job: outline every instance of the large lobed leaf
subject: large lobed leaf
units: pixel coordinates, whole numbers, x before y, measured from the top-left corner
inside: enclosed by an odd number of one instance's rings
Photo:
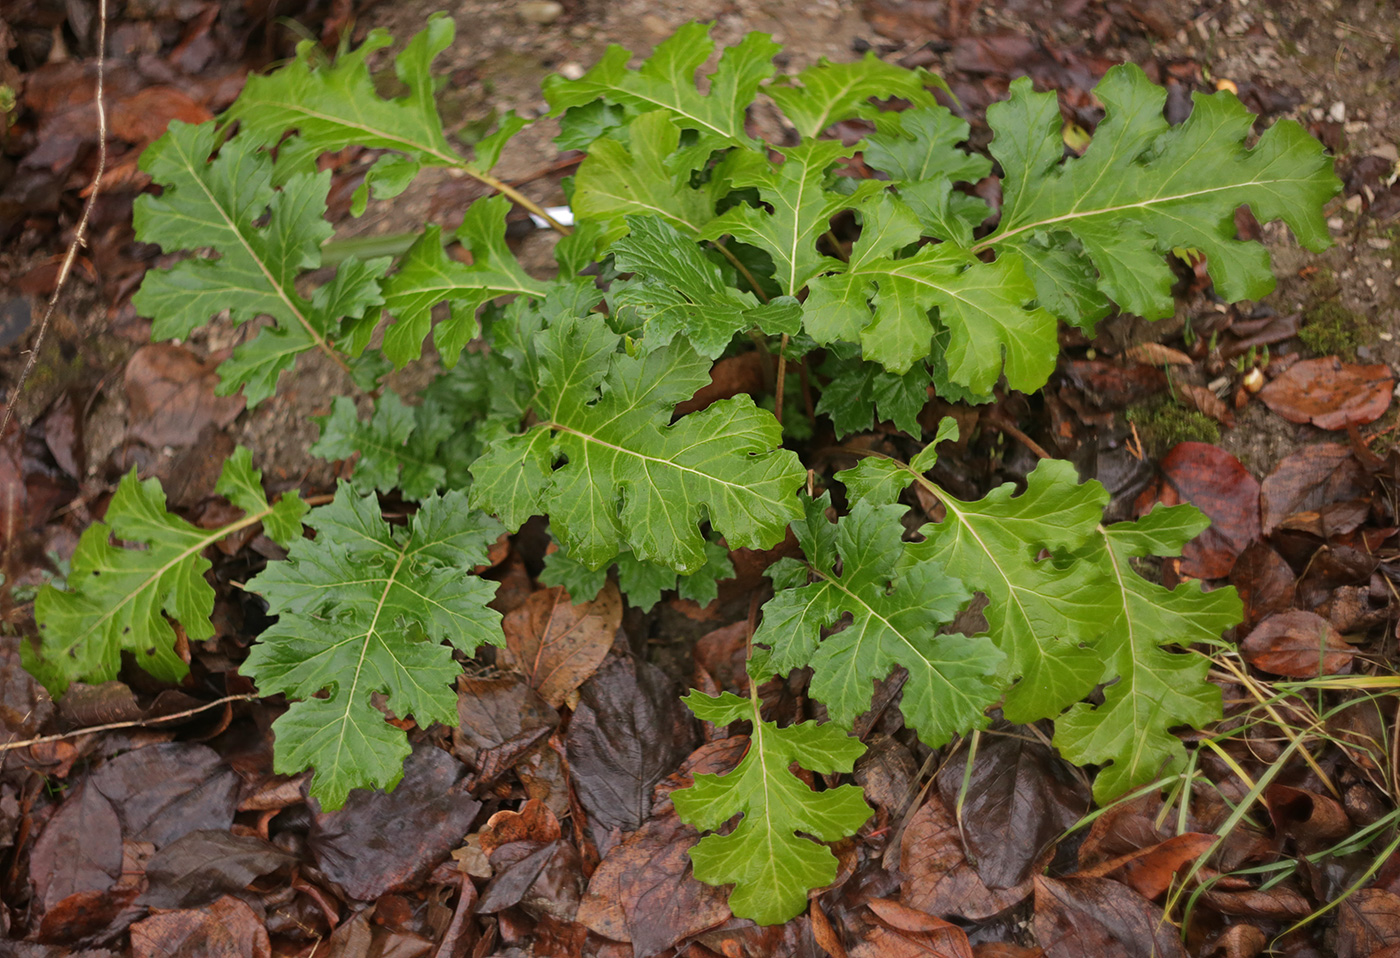
[[[189,640],[213,637],[214,590],[204,577],[211,563],[202,556],[205,549],[230,534],[261,521],[266,535],[286,547],[300,537],[305,505],[294,490],[270,505],[248,450],[239,446],[226,462],[215,490],[246,512],[242,518],[213,529],[201,529],[166,511],[165,496],[157,479],[139,480],[134,470],[123,478],[107,510],[105,520],[87,527],[73,555],[67,590],[46,585],[37,596],[35,610],[41,645],[20,644],[25,666],[56,696],[75,680],[98,683],[115,678],[121,665],[121,651],[129,651],[144,670],[163,681],[179,681],[189,669],[176,650],[176,635],[170,620],[178,622]],[[113,545],[112,538],[143,548]]]
[[[500,615],[487,606],[497,586],[471,574],[501,530],[494,520],[469,510],[464,493],[428,497],[406,527],[393,528],[383,518],[375,495],[361,496],[342,483],[333,502],[313,511],[307,519],[317,538],[295,542],[286,561],[272,563],[247,586],[264,597],[279,621],[261,635],[242,668],[265,693],[281,692],[297,700],[275,723],[274,769],[285,774],[315,767],[310,793],[327,808],[340,808],[352,788],[393,788],[411,749],[405,735],[372,703],[373,694],[384,694],[384,707],[401,719],[411,715],[420,725],[456,720],[456,696],[451,687],[460,669],[453,660],[452,648],[471,655],[481,644],[501,645]]]
[[[219,369],[221,394],[234,392],[242,385],[249,407],[274,394],[280,373],[290,368],[299,354],[317,347],[328,352],[343,326],[356,326],[383,301],[378,281],[390,262],[387,258],[342,263],[335,277],[308,300],[296,291],[296,278],[321,264],[321,246],[333,232],[324,216],[331,173],[297,172],[274,190],[272,157],[242,135],[222,145],[215,159],[216,132],[213,121],[195,126],[173,121],[167,132],[141,155],[141,166],[164,191],[158,197],[147,193],[136,200],[134,218],[136,237],[171,252],[213,248],[218,259],[190,258],[169,269],[148,271],[132,303],[141,315],[153,317],[153,339],[182,338],[226,308],[236,323],[270,315],[276,323],[237,347]]]
[[[1095,271],[1099,289],[1125,310],[1152,319],[1173,314],[1173,276],[1165,257],[1174,246],[1202,250],[1217,291],[1228,300],[1258,299],[1275,286],[1266,248],[1258,242],[1237,240],[1233,213],[1246,204],[1261,223],[1281,218],[1304,247],[1318,251],[1330,243],[1322,208],[1341,186],[1321,145],[1292,120],[1277,121],[1250,149],[1245,146],[1256,119],[1232,93],[1194,94],[1194,110],[1185,122],[1172,128],[1163,116],[1166,93],[1133,64],[1112,68],[1093,90],[1106,112],[1083,156],[1062,162],[1061,118],[1054,92],[1036,93],[1025,78],[1012,83],[1010,100],[988,108],[988,122],[995,133],[990,149],[1004,169],[1002,214],[998,230],[981,243],[1003,253],[1016,250],[1029,261],[1043,302],[1060,304],[1062,318],[1089,326],[1105,309],[1082,289]]]
[[[680,819],[702,830],[717,830],[738,813],[744,816],[728,835],[708,835],[689,851],[696,879],[712,884],[735,884],[728,903],[734,914],[761,924],[779,924],[803,912],[808,890],[832,883],[837,873],[837,860],[830,850],[796,833],[800,832],[828,842],[852,835],[872,814],[858,786],[846,785],[816,793],[790,770],[792,763],[815,773],[849,772],[865,747],[839,727],[808,722],[784,728],[760,720],[755,703],[726,692],[713,698],[697,691],[684,698],[696,718],[721,725],[742,721],[753,722],[749,748],[739,765],[726,775],[697,774],[692,786],[671,793]]]
[[[1004,673],[1012,683],[1002,704],[1005,716],[1015,722],[1057,718],[1057,743],[1077,760],[1112,763],[1096,781],[1096,795],[1105,800],[1179,766],[1185,752],[1167,730],[1184,723],[1198,728],[1220,716],[1219,692],[1203,684],[1206,659],[1164,651],[1163,646],[1218,641],[1222,632],[1240,621],[1241,606],[1232,587],[1205,593],[1191,584],[1169,591],[1142,578],[1128,563],[1133,556],[1178,554],[1182,545],[1205,527],[1206,519],[1191,506],[1181,506],[1104,529],[1100,524],[1108,495],[1097,482],[1080,483],[1070,463],[1043,460],[1029,476],[1023,494],[1007,483],[977,502],[961,502],[922,476],[935,460],[932,444],[909,465],[872,457],[838,476],[854,498],[875,503],[891,502],[911,479],[919,481],[945,505],[945,519],[920,528],[925,540],[907,546],[898,568],[902,571],[922,561],[936,561],[968,587],[986,595],[989,636],[1007,656]],[[1109,683],[1102,707],[1077,704],[1100,683]],[[956,433],[951,429],[940,429],[940,439]]]
[[[767,603],[753,642],[769,646],[769,652],[754,656],[754,676],[811,666],[813,696],[826,705],[832,722],[847,729],[869,708],[875,684],[899,665],[910,673],[901,701],[905,719],[927,745],[938,747],[957,735],[988,723],[984,713],[1001,695],[997,674],[1005,656],[987,638],[939,633],[971,596],[961,582],[947,575],[941,565],[931,560],[900,561],[909,549],[902,543],[904,507],[861,501],[833,527],[826,517],[829,496],[808,501],[806,520],[792,525],[807,561],[782,560],[770,570],[777,592]],[[845,627],[826,633],[848,617]]]
[[[669,423],[675,406],[708,382],[710,365],[687,344],[635,357],[617,352],[619,340],[599,316],[567,313],[533,337],[533,358],[521,360],[539,387],[530,403],[539,422],[521,433],[496,440],[473,466],[472,503],[500,516],[509,529],[518,528],[530,515],[545,514],[571,556],[593,569],[609,564],[627,544],[637,557],[689,574],[708,561],[699,523],[708,520],[732,547],[767,548],[783,537],[787,523],[802,513],[796,494],[806,475],[794,453],[781,449],[780,427],[772,415],[755,407],[748,395],[728,399]]]

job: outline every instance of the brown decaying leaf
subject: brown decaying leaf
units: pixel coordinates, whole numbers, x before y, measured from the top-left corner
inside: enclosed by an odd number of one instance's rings
[[[974,958],[966,933],[962,929],[944,920],[894,901],[872,897],[865,903],[881,922],[870,927],[867,937],[849,950],[850,958]]]
[[[596,841],[602,841],[598,831],[605,833],[615,828],[627,833],[640,827],[650,813],[652,788],[676,767],[694,743],[695,723],[679,699],[674,683],[656,665],[613,656],[583,686],[564,741],[569,767],[579,801],[587,811]]]
[[[119,878],[123,857],[120,824],[113,806],[104,795],[90,784],[85,784],[69,795],[44,828],[32,850],[29,861],[30,878],[35,887],[35,900],[41,912],[48,912],[69,896],[87,892],[105,892]]]
[[[140,904],[159,909],[190,908],[211,904],[223,895],[240,893],[256,879],[296,862],[295,856],[257,837],[233,834],[227,831],[206,830],[192,832],[165,847],[151,859],[146,868],[148,887],[139,900]]]
[[[1273,783],[1264,790],[1264,800],[1276,830],[1280,833],[1298,841],[1300,846],[1309,851],[1322,849],[1349,832],[1352,826],[1345,808],[1335,799],[1309,790]]]
[[[715,363],[711,371],[711,381],[697,391],[692,398],[676,406],[675,415],[680,416],[706,408],[715,402],[741,394],[757,394],[771,388],[770,383],[774,376],[775,358],[755,351],[751,351],[734,356],[724,358]],[[796,372],[790,368],[789,373]]]
[[[1244,607],[1244,624],[1251,627],[1269,614],[1285,611],[1293,607],[1296,579],[1290,566],[1271,546],[1261,541],[1250,545],[1240,554],[1231,571],[1229,580],[1239,594]]]
[[[480,846],[483,853],[489,857],[498,848],[514,842],[531,841],[544,845],[562,837],[562,828],[558,819],[544,803],[538,800],[528,800],[517,810],[504,809],[492,815],[480,832]]]
[[[1189,501],[1213,520],[1211,526],[1184,547],[1180,570],[1183,574],[1197,578],[1222,578],[1228,575],[1238,555],[1260,536],[1259,503],[1259,484],[1235,457],[1213,445],[1196,442],[1183,442],[1174,447],[1158,464],[1164,480],[1155,498],[1168,506]],[[1145,513],[1151,502],[1139,499],[1139,513]]]
[[[119,755],[101,766],[89,781],[110,800],[122,824],[122,834],[127,840],[150,841],[158,850],[194,830],[226,829],[232,824],[241,783],[237,775],[217,752],[203,745],[182,741],[152,745]]]
[[[1230,926],[1214,943],[1211,951],[1206,954],[1212,958],[1254,958],[1262,952],[1268,940],[1268,936],[1257,926],[1245,923],[1239,923]]]
[[[1123,352],[1124,357],[1135,362],[1157,365],[1190,365],[1194,362],[1191,357],[1181,351],[1156,342],[1144,342],[1133,345]]]
[[[1168,890],[1177,874],[1215,845],[1216,836],[1203,833],[1182,833],[1150,847],[1137,850],[1080,871],[1075,877],[1110,877],[1119,879],[1147,899],[1154,900]]]
[[[1327,620],[1311,612],[1294,610],[1268,616],[1249,634],[1240,646],[1241,653],[1250,664],[1272,674],[1297,678],[1312,678],[1322,675],[1339,674],[1349,666],[1355,654],[1353,647],[1346,642]]]
[[[1226,915],[1277,921],[1292,921],[1309,915],[1315,906],[1295,889],[1285,884],[1279,884],[1265,891],[1254,889],[1236,890],[1220,890],[1218,886],[1203,892],[1200,900],[1207,907]]]
[[[168,84],[147,87],[113,103],[109,118],[109,129],[112,134],[132,144],[143,147],[162,136],[173,118],[194,125],[213,119],[213,114],[184,91]]]
[[[1045,953],[1042,949],[1022,946],[1017,944],[997,942],[977,945],[973,949],[973,958],[1043,958]]]
[[[1005,890],[989,889],[966,858],[957,824],[936,791],[929,795],[904,832],[900,849],[900,871],[904,877],[901,887],[902,903],[930,914],[960,917],[975,921],[988,918],[1024,900],[1032,891],[1029,881]]]
[[[1205,386],[1182,383],[1174,384],[1174,394],[1182,404],[1214,419],[1229,428],[1233,428],[1235,422],[1233,413],[1223,400]]]
[[[1383,949],[1400,946],[1400,896],[1381,889],[1370,888],[1358,890],[1340,903],[1337,930],[1337,958],[1370,958]]]
[[[974,759],[962,808],[962,839],[982,882],[990,889],[1009,889],[1023,884],[1030,876],[1036,863],[1049,849],[1054,840],[1089,811],[1090,799],[1087,788],[1066,763],[1048,747],[1019,733],[984,737]],[[955,807],[963,787],[966,762],[956,761],[945,764],[935,779],[945,808]]]
[[[1260,495],[1261,526],[1264,534],[1269,535],[1290,517],[1300,513],[1316,513],[1328,506],[1366,497],[1372,488],[1372,483],[1349,446],[1337,443],[1316,443],[1285,458],[1261,484]],[[1343,533],[1351,529],[1337,529]]]
[[[1363,425],[1379,419],[1389,407],[1395,382],[1389,367],[1383,364],[1363,366],[1344,363],[1335,357],[1299,361],[1265,386],[1259,396],[1272,411],[1291,422],[1309,423],[1326,430],[1344,429],[1349,425]]]
[[[1035,892],[1034,932],[1047,958],[1186,958],[1186,953],[1175,926],[1162,915],[1162,910],[1121,883],[1100,878],[1057,880],[1037,875],[1034,880]]]
[[[214,958],[271,958],[271,947],[268,934],[260,917],[247,903],[227,895],[205,908],[157,913],[131,927],[131,953],[134,958],[168,958],[172,956],[210,956]]]
[[[698,882],[692,875],[687,851],[700,839],[696,830],[680,822],[672,810],[655,815],[608,853],[591,877],[576,918],[596,933],[612,940],[631,943],[635,958],[644,958],[668,949],[683,939],[723,924],[730,917],[725,890]]]
[[[616,586],[609,582],[592,602],[572,605],[566,590],[560,587],[534,592],[519,609],[508,613],[502,622],[507,646],[499,653],[503,665],[523,674],[528,682],[548,704],[556,708],[603,663],[621,621],[622,601]]]
[[[193,445],[207,427],[226,428],[241,412],[245,404],[242,395],[218,396],[213,392],[218,381],[215,364],[206,364],[187,349],[166,343],[143,346],[128,361],[124,383],[130,411],[129,436],[155,448]]]
[[[391,890],[413,887],[445,859],[468,831],[481,806],[466,793],[462,764],[440,748],[422,745],[406,760],[403,778],[391,793],[354,789],[341,810],[316,813],[308,842],[320,869],[328,879],[338,884],[350,898],[368,902]]]

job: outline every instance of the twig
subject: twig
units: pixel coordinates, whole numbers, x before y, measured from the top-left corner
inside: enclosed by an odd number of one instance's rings
[[[1044,448],[1013,424],[998,417],[989,421],[989,425],[1018,440],[1041,459],[1049,459],[1054,458]]]
[[[775,417],[780,425],[782,424],[786,370],[785,350],[789,342],[789,334],[783,333],[777,358],[775,393]]]
[[[713,240],[710,244],[725,257],[736,269],[742,275],[758,298],[765,304],[769,303],[769,298],[750,271],[721,240]]]
[[[189,717],[233,702],[255,700],[261,697],[258,693],[245,693],[239,695],[227,696],[204,704],[194,708],[162,716],[124,721],[83,728],[68,732],[19,741],[0,744],[0,753],[41,744],[74,738],[99,732],[134,727],[144,727]]]
[[[15,402],[37,363],[45,336],[58,302],[69,277],[79,249],[83,246],[90,218],[100,193],[107,157],[106,149],[107,121],[104,98],[105,62],[105,48],[107,21],[107,0],[98,0],[98,19],[95,98],[98,130],[98,159],[92,182],[71,242],[59,270],[54,289],[49,299],[28,357],[19,377],[6,402],[3,418],[0,422],[0,437],[4,436],[14,414]]]

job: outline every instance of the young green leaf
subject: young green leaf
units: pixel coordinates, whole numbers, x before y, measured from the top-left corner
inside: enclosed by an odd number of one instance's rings
[[[735,571],[726,548],[708,540],[705,544],[706,563],[692,575],[679,575],[668,566],[639,559],[628,550],[618,554],[616,565],[618,586],[631,606],[649,612],[660,600],[663,592],[677,589],[679,596],[705,607],[718,596],[718,581],[734,577]],[[591,602],[603,588],[607,579],[608,566],[592,569],[569,557],[563,547],[546,555],[544,567],[539,578],[544,585],[565,587],[574,603]]]
[[[870,430],[877,421],[889,420],[902,431],[914,437],[920,436],[922,431],[917,418],[928,401],[929,373],[924,363],[917,363],[905,374],[896,376],[875,363],[861,362],[857,356],[838,354],[822,368],[832,379],[822,390],[814,412],[829,415],[838,438],[857,432]]]
[[[380,169],[376,195],[387,196],[404,187],[421,166],[448,166],[488,175],[506,139],[525,124],[512,116],[502,122],[503,135],[481,141],[476,162],[466,161],[448,141],[435,102],[431,62],[454,41],[455,25],[449,17],[436,13],[395,59],[395,73],[409,91],[401,97],[386,99],[379,95],[368,62],[370,55],[394,42],[386,30],[375,28],[359,47],[345,52],[328,65],[314,40],[298,44],[296,58],[270,74],[250,76],[240,96],[223,116],[223,123],[239,122],[240,136],[264,146],[276,145],[287,131],[295,130],[299,136],[278,149],[291,153],[278,162],[311,169],[317,155],[355,145],[402,153],[390,170]],[[364,196],[355,204],[363,210]]]
[[[773,258],[778,282],[785,294],[795,296],[818,274],[842,267],[840,261],[819,254],[815,240],[830,229],[830,218],[842,210],[859,207],[868,197],[882,190],[882,184],[872,180],[860,181],[849,194],[824,188],[827,171],[838,159],[852,152],[839,141],[810,141],[781,151],[785,161],[775,166],[760,153],[738,153],[745,160],[732,166],[728,176],[734,187],[755,187],[762,200],[773,208],[773,212],[749,205],[737,205],[704,226],[699,235],[704,239],[718,239],[726,234],[767,251]]]
[[[982,155],[963,151],[957,145],[969,139],[969,124],[940,105],[925,105],[901,111],[881,111],[870,116],[878,131],[865,139],[863,158],[867,165],[888,175],[900,189],[925,181],[938,181],[976,183],[991,172],[991,161]]]
[[[912,70],[882,61],[870,50],[863,59],[853,63],[833,63],[825,58],[792,77],[781,77],[769,84],[764,90],[778,105],[802,137],[815,138],[834,123],[859,116],[868,118],[882,115],[870,105],[869,100],[899,97],[917,105],[932,108],[936,102],[927,87],[934,84],[944,86],[941,80],[921,68]]]
[[[203,576],[210,567],[203,550],[226,536],[261,522],[267,535],[286,547],[301,536],[301,517],[307,509],[294,490],[271,505],[262,491],[259,472],[251,467],[251,452],[240,446],[226,461],[216,489],[246,513],[242,518],[215,529],[201,529],[166,511],[165,496],[157,479],[139,480],[134,470],[122,479],[102,521],[87,527],[74,553],[66,591],[47,584],[36,598],[35,613],[42,644],[20,643],[25,667],[57,696],[75,679],[97,683],[116,678],[123,650],[130,651],[143,669],[163,681],[179,681],[189,669],[175,650],[176,636],[169,620],[177,620],[190,640],[202,640],[214,635],[211,617],[216,593]],[[137,549],[112,545],[113,538],[145,547]]]
[[[1107,584],[1102,593],[1110,618],[1096,649],[1103,662],[1104,702],[1099,707],[1079,702],[1056,722],[1055,744],[1066,758],[1078,764],[1106,764],[1095,779],[1096,799],[1104,803],[1157,777],[1177,770],[1185,764],[1186,752],[1180,739],[1168,731],[1179,724],[1200,728],[1222,716],[1221,689],[1205,680],[1211,662],[1206,656],[1169,652],[1164,646],[1215,642],[1242,619],[1242,604],[1233,586],[1204,592],[1198,582],[1182,582],[1173,591],[1143,578],[1133,570],[1130,559],[1149,555],[1172,556],[1209,525],[1209,520],[1191,505],[1159,507],[1135,522],[1120,522],[1104,528],[1071,560],[1094,565]]]
[[[671,793],[679,818],[701,830],[717,830],[738,813],[744,816],[730,834],[706,836],[689,852],[696,878],[712,885],[735,884],[728,904],[735,915],[766,925],[782,923],[804,911],[808,891],[833,882],[838,862],[830,850],[796,833],[800,832],[830,842],[853,834],[872,815],[858,787],[846,785],[816,793],[788,769],[793,763],[816,773],[850,772],[865,746],[835,726],[807,722],[785,728],[760,720],[756,704],[727,692],[716,698],[694,691],[683,700],[699,719],[721,725],[742,721],[752,722],[749,750],[737,767],[726,775],[696,774],[693,786]]]
[[[446,478],[446,467],[435,459],[437,447],[453,430],[454,424],[444,416],[422,416],[413,408],[405,406],[395,393],[387,392],[377,401],[372,418],[367,422],[360,422],[353,400],[342,396],[334,398],[330,415],[315,418],[321,430],[320,438],[308,449],[312,454],[328,459],[344,459],[359,453],[352,481],[357,491],[363,493],[375,489],[386,492],[399,487],[407,499],[420,500],[443,488]]]
[[[339,336],[341,319],[357,320],[383,301],[377,280],[389,263],[386,258],[362,264],[349,260],[342,264],[336,280],[322,287],[310,301],[295,290],[299,274],[320,265],[320,246],[333,232],[324,215],[330,172],[292,174],[279,191],[272,188],[272,158],[241,135],[224,144],[211,162],[216,136],[214,122],[193,126],[175,120],[164,135],[142,154],[140,165],[164,189],[160,197],[146,194],[137,199],[134,211],[135,233],[140,240],[161,245],[168,252],[213,247],[218,259],[191,258],[169,269],[148,271],[132,303],[141,315],[153,317],[153,339],[182,338],[226,308],[237,323],[268,314],[277,322],[234,350],[233,357],[220,366],[220,394],[234,393],[241,384],[250,408],[275,392],[278,377],[303,351],[318,348],[335,357],[330,341]]]
[[[636,358],[617,352],[618,338],[599,317],[567,314],[535,337],[539,388],[533,407],[540,421],[522,433],[495,441],[473,467],[473,503],[500,516],[509,529],[518,528],[531,514],[549,514],[556,535],[574,557],[593,569],[611,563],[626,543],[640,559],[662,563],[682,573],[693,573],[707,562],[699,523],[707,519],[732,547],[766,548],[782,538],[787,523],[801,514],[796,492],[806,477],[794,453],[780,449],[780,427],[770,414],[756,408],[748,395],[725,400],[670,424],[673,408],[709,381],[709,364],[684,343]]]
[[[1054,92],[1036,93],[1025,78],[1012,84],[1010,101],[989,107],[988,123],[996,133],[990,149],[1004,169],[1002,217],[996,232],[978,245],[1017,251],[1038,265],[1032,273],[1047,303],[1057,297],[1050,286],[1073,287],[1082,271],[1079,260],[1085,257],[1098,272],[1098,286],[1124,310],[1154,319],[1173,314],[1172,275],[1165,256],[1175,246],[1202,250],[1217,291],[1228,300],[1258,299],[1275,286],[1267,250],[1258,242],[1237,240],[1233,213],[1246,204],[1261,223],[1283,218],[1303,247],[1319,251],[1331,243],[1321,208],[1341,187],[1320,144],[1293,121],[1282,119],[1266,130],[1252,149],[1244,146],[1256,119],[1232,93],[1194,94],[1194,110],[1182,125],[1170,127],[1162,114],[1167,93],[1132,64],[1110,69],[1093,91],[1107,111],[1084,155],[1062,162],[1062,124]],[[1082,243],[1083,254],[1065,256],[1064,234]],[[1080,323],[1081,315],[1063,317]]]
[[[636,71],[626,68],[632,54],[621,46],[610,45],[599,62],[581,78],[572,81],[556,75],[546,79],[543,93],[554,114],[601,99],[639,112],[662,109],[683,129],[696,130],[712,148],[753,143],[744,128],[746,113],[762,81],[774,73],[772,59],[780,47],[764,34],[750,33],[740,44],[725,49],[714,72],[708,78],[708,93],[702,94],[696,84],[696,74],[715,48],[709,34],[713,25],[689,22],[657,46],[651,57]]]
[[[310,792],[328,809],[340,808],[352,787],[394,787],[410,749],[406,738],[371,701],[373,693],[383,693],[385,707],[397,717],[413,716],[420,725],[456,720],[456,696],[450,685],[460,671],[444,641],[469,656],[482,644],[501,645],[500,615],[487,606],[497,586],[471,574],[501,530],[494,520],[469,510],[464,493],[429,497],[404,529],[391,527],[382,517],[375,495],[362,497],[342,483],[332,504],[314,510],[306,520],[318,536],[294,543],[285,562],[272,563],[247,586],[264,597],[279,621],[263,633],[242,668],[265,693],[280,692],[298,700],[275,723],[274,769],[281,774],[316,768]]]
[[[431,309],[442,301],[451,302],[451,314],[434,329],[434,343],[444,364],[450,368],[456,363],[465,345],[479,333],[476,314],[480,307],[496,297],[507,295],[542,295],[547,285],[527,275],[505,243],[506,216],[512,204],[503,195],[480,199],[470,205],[455,235],[472,255],[470,266],[448,258],[443,249],[439,227],[429,226],[383,285],[384,309],[397,320],[384,331],[383,354],[400,367],[421,356],[422,345],[431,325]]]
[[[699,248],[659,217],[627,216],[629,234],[611,247],[617,270],[638,273],[639,280],[619,291],[613,299],[616,325],[627,330],[646,352],[668,345],[679,334],[683,334],[699,354],[710,360],[721,355],[736,333],[756,326],[769,334],[796,334],[801,326],[802,309],[792,297],[783,297],[762,305],[752,293],[741,291],[724,282],[719,267],[704,256]]]
[[[826,514],[830,496],[808,501],[806,521],[793,524],[812,583],[794,567],[795,560],[782,560],[774,570],[776,595],[764,605],[762,622],[753,640],[770,648],[766,654],[756,655],[750,671],[785,673],[804,666],[812,667],[811,694],[826,705],[833,723],[848,728],[870,705],[875,682],[885,679],[897,665],[909,671],[901,705],[907,724],[931,747],[943,745],[955,735],[987,725],[985,710],[999,699],[1002,689],[995,677],[1005,657],[988,638],[939,633],[971,595],[935,561],[912,558],[902,540],[904,507],[860,501],[832,530]],[[849,616],[849,625],[830,634],[824,633]]]

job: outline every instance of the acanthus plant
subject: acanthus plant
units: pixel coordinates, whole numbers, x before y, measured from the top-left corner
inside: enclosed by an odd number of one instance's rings
[[[787,920],[837,869],[825,842],[855,833],[870,813],[853,785],[816,792],[789,769],[847,773],[864,748],[849,732],[880,681],[902,666],[904,719],[931,748],[985,724],[994,705],[1012,722],[1055,721],[1055,745],[1074,762],[1100,765],[1094,792],[1105,800],[1181,766],[1185,748],[1168,730],[1218,719],[1222,700],[1190,644],[1215,642],[1241,618],[1234,590],[1152,584],[1133,569],[1134,557],[1174,555],[1209,523],[1190,505],[1156,509],[1134,522],[1102,524],[1108,493],[1063,461],[1043,460],[1025,481],[965,502],[928,479],[938,443],[956,435],[947,419],[926,446],[917,417],[932,393],[952,402],[986,402],[994,388],[1037,391],[1055,368],[1059,322],[1089,331],[1115,307],[1153,319],[1173,312],[1171,249],[1199,250],[1220,296],[1257,299],[1274,283],[1264,246],[1235,237],[1234,212],[1246,204],[1260,222],[1281,219],[1309,250],[1328,245],[1322,205],[1340,189],[1329,157],[1295,122],[1278,121],[1249,146],[1255,119],[1231,93],[1198,96],[1184,124],[1164,120],[1165,93],[1133,65],[1112,68],[1094,90],[1106,113],[1083,155],[1066,157],[1057,98],[1019,79],[989,112],[990,158],[962,148],[970,128],[935,99],[936,76],[867,58],[775,78],[776,43],[758,33],[725,50],[700,90],[696,75],[714,49],[706,25],[685,26],[637,69],[617,46],[580,80],[548,79],[544,95],[563,126],[557,143],[587,153],[568,187],[575,224],[556,245],[557,279],[529,276],[504,242],[510,203],[540,210],[491,174],[503,146],[526,122],[510,115],[466,157],[443,131],[430,62],[454,40],[452,20],[435,16],[394,60],[404,96],[378,95],[367,58],[391,41],[381,30],[330,64],[308,43],[280,70],[254,79],[222,119],[194,127],[177,122],[141,159],[162,193],[137,202],[136,235],[169,251],[211,250],[149,274],[134,302],[159,339],[185,336],[225,308],[235,323],[271,318],[220,366],[221,390],[264,401],[303,351],[322,350],[370,392],[388,370],[419,359],[429,335],[445,370],[414,404],[385,391],[365,421],[349,397],[336,399],[314,452],[358,462],[332,503],[304,515],[316,538],[299,538],[304,507],[293,495],[269,506],[245,451],[230,463],[221,490],[291,551],[247,583],[279,616],[242,668],[262,689],[298,700],[274,726],[277,771],[315,770],[310,795],[335,808],[352,788],[393,787],[408,745],[370,696],[402,719],[452,721],[454,656],[501,640],[490,583],[474,575],[497,534],[544,514],[559,545],[542,576],[589,601],[612,566],[633,603],[648,607],[669,588],[705,602],[731,570],[727,548],[770,549],[792,529],[804,558],[779,560],[749,661],[750,695],[688,696],[694,714],[714,723],[751,722],[752,747],[737,769],[674,793],[679,814],[704,830],[744,815],[732,832],[704,837],[691,854],[700,880],[733,886],[734,913],[767,923]],[[209,634],[213,599],[198,552],[226,530],[196,530],[166,512],[158,489],[130,478],[79,547],[67,591],[47,589],[36,606],[42,639],[27,661],[50,688],[115,674],[123,648],[164,680],[182,676],[168,619],[194,638]],[[674,410],[709,382],[713,362],[757,342],[783,358],[824,350],[820,405],[843,435],[889,420],[910,438],[909,463],[873,456],[835,477],[850,507],[840,516],[784,441],[780,420],[743,394],[676,418]],[[440,228],[428,226],[403,256],[345,260],[308,296],[299,279],[320,265],[330,173],[316,170],[318,156],[353,145],[381,150],[351,208],[392,199],[425,167],[450,167],[499,191],[471,205],[454,235],[471,262],[448,257]],[[828,721],[781,727],[762,716],[757,684],[805,666]],[[795,128],[797,142],[771,148],[746,132],[746,110],[764,96]],[[945,517],[908,534],[900,494],[913,483],[940,503]],[[986,597],[984,634],[949,634],[947,625],[976,593]],[[374,494],[396,488],[419,508],[405,526],[386,523]],[[984,178],[996,165],[1004,198],[998,215],[959,185]],[[860,227],[844,256],[822,239],[843,212]],[[836,122],[859,119],[873,131],[853,146],[822,137]],[[850,175],[854,156],[874,175]]]

